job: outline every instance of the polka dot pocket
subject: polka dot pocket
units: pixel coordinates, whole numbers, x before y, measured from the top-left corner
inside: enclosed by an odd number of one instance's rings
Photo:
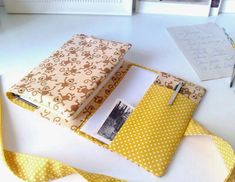
[[[158,77],[146,92],[141,100],[126,121],[111,143],[109,147],[112,151],[116,152],[150,172],[158,176],[164,175],[174,154],[178,147],[190,121],[194,112],[203,96],[205,95],[205,89],[192,83],[183,80],[165,73],[160,73]]]

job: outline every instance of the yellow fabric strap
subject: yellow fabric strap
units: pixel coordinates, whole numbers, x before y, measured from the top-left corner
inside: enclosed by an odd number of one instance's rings
[[[12,172],[18,177],[25,181],[36,182],[42,182],[49,181],[63,177],[72,174],[77,174],[86,181],[91,182],[117,182],[124,181],[115,178],[103,175],[91,173],[82,170],[63,164],[58,161],[46,158],[25,154],[9,151],[5,150],[3,146],[2,133],[2,112],[1,97],[0,100],[0,149],[1,155],[5,163]]]
[[[3,148],[2,137],[2,114],[1,97],[0,100],[0,151],[3,159],[6,164],[13,173],[18,177],[26,181],[38,182],[43,181],[43,182],[64,177],[71,174],[77,174],[81,176],[85,179],[90,182],[102,182],[109,181],[111,182],[122,181],[115,178],[110,177],[98,174],[91,173],[63,164],[58,161],[46,158],[25,154],[18,153],[16,152],[8,151]],[[220,153],[223,159],[229,174],[225,181],[228,182],[235,182],[235,155],[234,151],[231,146],[225,141],[221,138],[213,134],[204,128],[199,124],[192,119],[185,133],[185,136],[206,135],[212,138]]]
[[[213,134],[198,123],[196,121],[192,120],[191,121],[185,133],[185,136],[198,136],[202,135],[211,137],[217,148],[220,154],[223,159],[228,172],[228,175],[226,179],[225,178],[225,182],[235,182],[235,153],[231,145],[227,142],[221,138]]]

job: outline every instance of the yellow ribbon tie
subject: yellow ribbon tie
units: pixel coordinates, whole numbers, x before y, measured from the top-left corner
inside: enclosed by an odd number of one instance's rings
[[[82,170],[63,164],[58,161],[46,158],[25,154],[10,151],[3,149],[2,130],[2,112],[1,97],[0,99],[0,150],[4,161],[10,170],[18,177],[25,181],[36,182],[44,182],[53,180],[73,174],[77,174],[86,181],[91,182],[119,182],[124,181],[115,178],[103,175],[91,173]]]
[[[185,133],[185,136],[198,136],[202,135],[211,137],[217,148],[220,154],[223,159],[228,172],[229,173],[226,179],[225,178],[225,182],[235,182],[235,154],[233,149],[231,145],[227,142],[221,138],[213,134],[198,123],[196,121],[192,120],[191,121]]]

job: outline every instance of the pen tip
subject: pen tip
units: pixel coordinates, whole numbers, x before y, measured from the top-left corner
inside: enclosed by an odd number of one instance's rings
[[[232,88],[233,84],[233,82],[230,83],[230,88]]]

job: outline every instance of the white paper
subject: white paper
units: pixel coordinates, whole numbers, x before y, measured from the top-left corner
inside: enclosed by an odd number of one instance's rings
[[[231,76],[234,62],[235,55],[235,51],[225,35],[223,30],[217,25],[213,23],[209,23],[205,24],[189,26],[175,27],[168,28],[168,31],[174,39],[176,43],[192,66],[199,77],[202,80],[216,79]]]
[[[220,8],[223,1],[224,0],[212,0],[210,10],[210,15],[213,16],[217,16],[219,13]]]
[[[111,141],[97,134],[98,131],[101,127],[105,121],[105,120],[110,113],[110,110],[117,99],[120,99],[124,101],[130,105],[134,107],[136,107],[138,103],[144,95],[145,93],[154,81],[157,78],[158,74],[135,66],[132,66],[125,76],[116,88],[112,93],[105,101],[102,105],[91,117],[84,125],[80,130],[91,136],[105,143],[109,144]]]

